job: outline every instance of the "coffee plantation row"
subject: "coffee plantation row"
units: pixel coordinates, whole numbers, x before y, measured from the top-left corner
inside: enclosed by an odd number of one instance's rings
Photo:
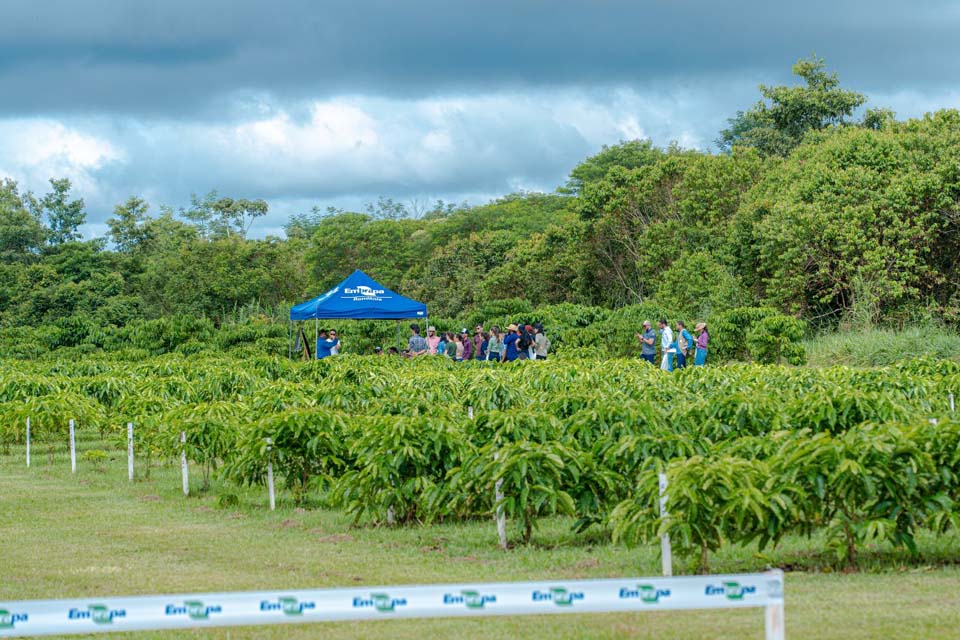
[[[187,357],[168,355],[137,362],[104,359],[0,366],[0,440],[6,448],[24,441],[24,425],[29,416],[37,452],[64,448],[70,418],[82,432],[126,448],[126,422],[134,422],[136,455],[148,466],[178,459],[182,451],[202,469],[205,488],[214,474],[228,482],[251,486],[265,482],[268,460],[298,502],[346,510],[360,523],[422,523],[487,517],[500,508],[529,542],[538,516],[570,514],[577,532],[593,528],[615,541],[644,545],[669,532],[675,548],[707,566],[708,552],[726,544],[774,545],[788,534],[823,534],[838,561],[852,563],[866,544],[888,543],[917,552],[913,540],[920,529],[943,531],[960,526],[960,421],[954,420],[952,401],[960,386],[960,364],[948,361],[913,361],[882,369],[812,369],[749,365],[691,368],[668,374],[635,360],[558,359],[501,366],[482,362],[461,364],[438,358],[404,359],[345,356],[307,364],[272,358]],[[659,516],[658,473],[669,477],[668,517]],[[504,499],[497,505],[493,488],[498,483]]]

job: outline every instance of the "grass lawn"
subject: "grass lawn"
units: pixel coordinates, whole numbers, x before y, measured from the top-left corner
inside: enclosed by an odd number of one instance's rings
[[[0,457],[0,552],[3,556],[0,601],[9,600],[196,592],[338,587],[368,585],[653,576],[659,573],[658,548],[631,549],[606,542],[599,536],[572,536],[569,520],[558,518],[542,522],[530,546],[499,552],[492,521],[396,529],[351,528],[349,519],[334,511],[298,509],[281,498],[275,513],[268,510],[265,490],[241,491],[239,505],[221,507],[215,491],[186,499],[181,495],[178,465],[153,468],[151,479],[127,483],[125,453],[115,452],[100,471],[82,459],[75,477],[64,452],[56,453],[52,466],[44,445],[34,449],[33,468],[25,468],[22,450],[15,447]],[[923,536],[919,561],[894,550],[867,550],[857,573],[829,572],[817,540],[793,539],[760,557],[755,549],[731,548],[711,557],[714,572],[759,571],[772,565],[786,567],[786,623],[789,638],[897,639],[960,638],[960,535],[943,537]],[[213,629],[191,632],[141,632],[128,637],[307,638],[509,638],[540,636],[554,638],[763,638],[762,609],[736,611],[561,615],[452,620],[409,620]]]

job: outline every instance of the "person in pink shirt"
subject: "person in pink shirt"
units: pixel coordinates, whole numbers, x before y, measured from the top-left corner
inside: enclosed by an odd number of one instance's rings
[[[428,326],[426,341],[428,346],[428,353],[431,355],[437,355],[437,348],[440,342],[440,337],[436,333],[436,328],[433,326]]]

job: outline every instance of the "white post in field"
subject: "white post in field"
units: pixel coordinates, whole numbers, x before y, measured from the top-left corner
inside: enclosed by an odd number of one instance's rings
[[[275,490],[271,451],[272,447],[270,438],[266,438],[268,461],[267,471],[268,473],[268,478],[269,505],[271,511],[275,511]]]
[[[949,401],[950,409],[951,413],[955,413],[955,403],[954,394],[950,392],[949,397]]]
[[[30,417],[26,417],[26,466],[30,468],[31,439],[31,422]]]
[[[134,460],[133,437],[133,422],[127,422],[127,440],[128,448],[127,446],[128,458],[128,478],[131,483],[134,479]]]
[[[75,424],[73,419],[69,419],[69,424],[70,455],[71,459],[71,467],[72,473],[76,473],[76,454],[75,431]]]
[[[664,577],[672,577],[672,551],[669,534],[664,534],[661,538],[661,549],[662,571]],[[659,473],[660,514],[663,519],[668,515],[667,508],[667,496],[666,492],[668,485],[667,477],[665,473]]]
[[[186,454],[185,448],[186,436],[185,432],[181,432],[180,438],[181,446],[181,459],[182,481],[182,489],[185,496],[189,496],[189,487],[188,470]]]
[[[778,595],[780,600],[768,604],[764,607],[765,611],[765,636],[766,640],[785,640],[784,606],[782,597],[783,591],[783,573],[780,569],[767,572],[768,579],[767,586],[769,595],[774,595],[774,590],[779,589]]]
[[[499,543],[500,549],[507,550],[506,522],[505,513],[502,504],[503,497],[502,489],[503,479],[501,478],[496,481],[495,486],[496,522]],[[499,456],[499,452],[493,454],[495,462]]]

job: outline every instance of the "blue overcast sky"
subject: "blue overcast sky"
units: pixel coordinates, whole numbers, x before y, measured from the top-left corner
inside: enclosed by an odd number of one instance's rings
[[[88,236],[101,234],[114,205],[134,194],[175,208],[214,188],[224,195],[267,199],[272,211],[253,231],[254,235],[277,233],[290,214],[330,205],[357,208],[383,194],[403,202],[462,201],[477,203],[517,190],[554,190],[577,163],[604,145],[638,137],[708,150],[728,117],[758,100],[757,84],[789,83],[791,63],[814,52],[839,73],[843,86],[868,94],[870,105],[892,107],[900,117],[914,117],[938,108],[960,108],[960,2],[812,1],[803,3],[630,0],[525,0],[470,2],[431,0],[258,1],[246,0],[3,0],[0,34],[0,175],[16,179],[22,188],[44,193],[49,177],[69,177],[88,206]]]

